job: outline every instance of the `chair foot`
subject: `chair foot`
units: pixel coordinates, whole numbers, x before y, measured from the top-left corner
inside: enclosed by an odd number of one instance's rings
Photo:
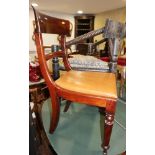
[[[104,146],[103,151],[103,155],[107,155],[107,151],[109,148],[109,146]]]

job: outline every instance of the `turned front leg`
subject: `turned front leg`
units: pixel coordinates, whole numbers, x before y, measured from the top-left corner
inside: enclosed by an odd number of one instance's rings
[[[103,154],[106,155],[107,155],[107,150],[108,150],[110,146],[109,145],[111,136],[112,130],[114,119],[114,114],[113,114],[106,112],[105,120],[104,127],[104,137],[102,145],[103,150]]]
[[[104,136],[102,146],[103,150],[103,154],[106,155],[107,155],[107,150],[109,149],[110,145],[109,146],[112,131],[114,120],[115,108],[116,102],[112,102],[108,103],[106,108],[105,111],[105,116],[104,131]]]

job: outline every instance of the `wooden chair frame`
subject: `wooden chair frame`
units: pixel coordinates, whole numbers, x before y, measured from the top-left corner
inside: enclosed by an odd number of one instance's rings
[[[111,67],[110,71],[115,73],[116,67],[117,55],[117,51],[119,43],[120,38],[124,37],[125,29],[123,24],[112,22],[114,21],[107,20],[106,25],[104,28],[90,32],[89,33],[76,38],[68,42],[65,41],[66,36],[70,36],[70,22],[67,20],[60,19],[48,16],[40,12],[33,8],[35,17],[35,29],[34,34],[38,57],[39,62],[41,71],[49,90],[51,98],[52,111],[51,116],[50,133],[54,132],[57,126],[59,118],[60,109],[59,98],[63,98],[70,101],[84,103],[89,103],[89,105],[96,106],[100,109],[105,109],[105,113],[104,134],[104,138],[102,144],[103,149],[103,153],[106,154],[109,147],[110,138],[114,121],[114,117],[116,106],[117,98],[99,96],[93,95],[89,95],[61,88],[55,84],[55,81],[51,77],[46,61],[52,58],[57,57],[62,57],[66,71],[70,71],[71,67],[68,61],[67,56],[67,47],[80,41],[94,36],[103,33],[105,38],[109,38],[109,42],[111,49]],[[42,37],[42,33],[47,33],[56,34],[60,35],[59,40],[61,46],[61,50],[47,55],[45,55],[43,41]]]

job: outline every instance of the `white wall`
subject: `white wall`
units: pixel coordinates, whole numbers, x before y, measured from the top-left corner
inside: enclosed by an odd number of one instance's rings
[[[30,53],[35,53],[32,51],[36,51],[36,49],[34,41],[32,40],[33,30],[33,26],[34,14],[32,9],[29,9],[29,49]],[[56,13],[52,12],[48,12],[42,11],[42,12],[47,14],[47,15],[55,17],[64,19],[68,20],[73,24],[73,28],[72,32],[71,37],[67,37],[66,41],[67,39],[67,41],[73,39],[74,37],[74,16],[69,14]],[[44,45],[45,45],[49,46],[53,44],[57,44],[58,43],[57,40],[57,35],[43,34],[43,39]],[[73,48],[74,50],[74,47]]]

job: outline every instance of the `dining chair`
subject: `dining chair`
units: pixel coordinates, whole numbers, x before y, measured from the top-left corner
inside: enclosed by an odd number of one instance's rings
[[[104,109],[105,111],[104,135],[104,137],[101,145],[103,149],[103,154],[106,155],[108,149],[113,125],[114,121],[114,117],[115,113],[117,100],[116,77],[115,75],[117,62],[117,52],[120,40],[123,38],[125,31],[124,25],[120,23],[107,20],[105,27],[82,36],[74,39],[66,43],[66,36],[71,36],[70,23],[68,20],[60,19],[49,16],[33,8],[35,19],[35,28],[34,33],[37,52],[41,71],[46,83],[48,87],[51,98],[51,103],[52,109],[50,127],[50,133],[54,133],[55,130],[58,124],[60,111],[60,105],[59,103],[61,98],[65,99],[72,102],[73,105],[76,101],[81,104],[85,104],[96,107],[100,109]],[[108,73],[100,72],[82,71],[78,71],[72,70],[70,65],[68,61],[67,48],[70,45],[75,43],[79,40],[85,39],[91,37],[103,33],[104,37],[108,38],[110,47],[111,57],[110,69]],[[60,76],[57,80],[53,80],[52,78],[46,62],[48,60],[56,57],[62,57],[66,69],[66,73]],[[42,33],[58,34],[60,48],[55,52],[49,54],[45,54]]]

